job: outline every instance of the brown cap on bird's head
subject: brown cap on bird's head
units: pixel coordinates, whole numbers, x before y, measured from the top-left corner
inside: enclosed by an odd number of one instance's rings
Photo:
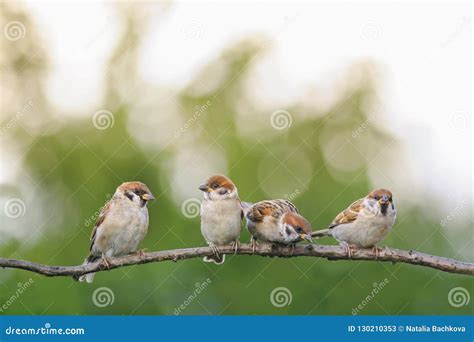
[[[214,175],[207,179],[206,183],[200,186],[199,185],[199,190],[203,191],[204,192],[211,192],[220,188],[224,188],[228,190],[230,192],[234,191],[236,188],[233,182],[227,177],[223,175]]]
[[[310,223],[302,216],[296,213],[292,212],[286,212],[283,217],[283,223],[289,225],[298,233],[300,238],[307,241],[312,242],[311,236],[312,234],[312,228]]]
[[[143,183],[138,181],[134,181],[130,182],[126,182],[120,185],[117,189],[117,191],[121,192],[126,195],[132,193],[138,196],[143,200],[145,201],[154,200],[155,198],[148,187]]]
[[[373,191],[369,193],[367,197],[374,199],[381,202],[382,203],[392,202],[392,194],[389,190],[381,188],[379,189],[373,190]]]

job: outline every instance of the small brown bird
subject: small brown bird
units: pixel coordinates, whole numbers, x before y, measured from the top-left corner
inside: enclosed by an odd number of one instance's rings
[[[391,191],[384,189],[378,189],[371,192],[365,197],[354,202],[345,210],[339,213],[327,229],[314,232],[312,237],[333,236],[347,252],[348,256],[351,257],[353,247],[360,248],[365,248],[372,247],[377,257],[379,249],[375,246],[386,237],[392,228],[396,219],[396,210]]]
[[[204,198],[201,204],[201,232],[208,245],[214,250],[214,255],[208,257],[204,257],[204,261],[218,264],[222,264],[225,260],[225,255],[221,255],[217,246],[231,244],[238,250],[239,238],[242,226],[243,211],[236,187],[232,181],[227,177],[222,175],[216,175],[211,177],[202,185],[198,188],[204,193]]]
[[[292,245],[300,241],[306,240],[312,242],[311,236],[312,232],[311,224],[302,216],[298,212],[295,206],[287,200],[278,199],[276,200],[268,200],[259,202],[252,205],[249,209],[246,215],[247,221],[247,227],[252,237],[251,242],[254,252],[256,247],[256,240],[267,242],[271,242]]]
[[[135,252],[139,244],[143,239],[147,233],[149,221],[147,205],[148,201],[155,199],[148,187],[144,184],[140,182],[126,182],[119,186],[111,199],[102,207],[91,236],[90,252],[85,260],[84,264],[92,263],[102,258],[105,264],[108,265],[107,258],[126,255]],[[94,278],[95,273],[89,273],[78,277],[74,276],[74,280],[92,282]]]

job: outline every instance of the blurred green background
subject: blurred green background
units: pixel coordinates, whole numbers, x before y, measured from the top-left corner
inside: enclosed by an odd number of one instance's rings
[[[136,64],[144,22],[131,7],[116,10],[124,28],[105,68],[106,95],[98,112],[81,117],[67,116],[57,112],[45,95],[44,82],[49,66],[48,53],[26,12],[1,4],[2,24],[16,19],[28,27],[28,34],[19,41],[2,40],[1,56],[2,82],[9,91],[9,99],[2,102],[2,150],[19,157],[15,166],[19,173],[15,183],[0,183],[2,203],[12,198],[22,199],[22,215],[14,217],[1,213],[0,256],[34,261],[51,265],[79,265],[87,253],[92,223],[97,211],[123,181],[140,180],[149,186],[158,199],[149,206],[151,220],[149,232],[140,247],[153,251],[205,245],[199,227],[199,220],[186,205],[202,197],[197,188],[207,175],[224,172],[236,183],[242,200],[251,202],[269,198],[290,198],[316,228],[323,228],[344,208],[376,187],[390,187],[397,202],[396,182],[382,174],[383,182],[374,184],[370,176],[370,166],[383,166],[389,160],[403,159],[403,145],[371,115],[371,109],[378,104],[377,89],[381,73],[378,65],[370,61],[357,62],[345,71],[333,105],[325,110],[311,103],[311,94],[287,107],[259,113],[246,99],[243,85],[253,66],[271,47],[271,38],[253,36],[228,44],[185,89],[177,91],[148,86],[138,79]],[[66,277],[46,278],[22,270],[0,269],[0,305],[6,303],[0,314],[75,314],[173,315],[182,304],[180,314],[227,315],[258,314],[281,315],[351,315],[379,282],[389,282],[358,312],[363,315],[440,314],[472,314],[472,303],[458,308],[447,302],[450,289],[461,287],[473,294],[473,278],[404,264],[299,258],[285,259],[229,255],[222,267],[205,264],[201,259],[147,264],[99,273],[92,284],[77,283]],[[422,210],[430,197],[414,205],[399,203],[398,219],[394,230],[383,244],[403,249],[415,249],[426,253],[472,261],[472,221],[462,220],[449,235],[440,223],[442,218]],[[288,289],[292,302],[280,307],[271,304],[271,292],[279,286]],[[94,291],[102,287],[113,293],[113,301],[104,307],[94,304]],[[209,277],[209,285],[192,300],[188,298]],[[28,281],[32,284],[19,296],[12,300],[18,288]],[[250,239],[245,228],[240,238],[243,243]],[[204,81],[216,85],[202,90]],[[12,93],[15,97],[14,106],[9,108]],[[176,110],[168,112],[168,100]],[[334,240],[326,239],[320,243],[334,244]]]

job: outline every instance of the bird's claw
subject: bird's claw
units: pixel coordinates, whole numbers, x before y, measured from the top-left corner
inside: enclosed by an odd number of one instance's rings
[[[380,254],[379,254],[382,250],[383,252],[383,248],[377,247],[378,246],[373,246],[372,249],[372,251],[375,255],[375,260],[377,260]]]
[[[341,246],[345,251],[349,260],[350,259],[352,258],[352,246],[350,244],[343,242],[345,243],[341,243]]]
[[[209,243],[209,247],[210,247],[213,253],[216,257],[220,258],[220,254],[221,254],[217,246],[213,243]]]
[[[238,240],[234,240],[236,241],[232,241],[231,244],[231,245],[234,249],[234,254],[237,254],[238,250],[240,247],[240,241]]]
[[[109,271],[110,267],[110,261],[106,255],[104,254],[102,254],[102,260],[101,262]]]
[[[146,258],[145,257],[145,251],[148,249],[146,248],[142,249],[141,249],[136,252],[137,255],[142,259]]]
[[[251,243],[252,250],[253,255],[256,251],[257,243],[257,239],[253,236],[251,236],[250,245]]]
[[[295,243],[291,243],[293,244],[290,244],[290,255],[292,255],[293,257],[294,253],[296,244]]]

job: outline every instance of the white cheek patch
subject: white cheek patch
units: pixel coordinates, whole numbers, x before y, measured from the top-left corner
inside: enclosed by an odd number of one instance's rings
[[[298,235],[292,226],[288,225],[289,224],[284,224],[283,230],[282,234],[288,238],[294,238],[298,236]]]
[[[227,189],[223,188],[218,191],[219,195],[223,195],[221,196],[228,194],[229,191]]]

